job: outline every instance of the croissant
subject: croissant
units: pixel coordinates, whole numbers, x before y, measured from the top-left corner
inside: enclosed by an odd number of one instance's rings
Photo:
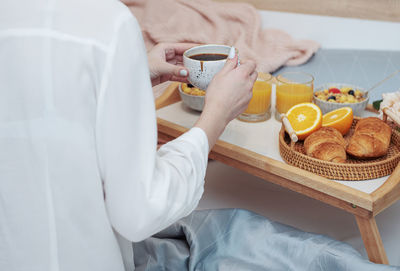
[[[390,143],[392,130],[385,122],[377,118],[373,117],[370,117],[359,120],[355,128],[355,131],[353,135],[350,139],[347,149],[347,153],[359,158],[374,158],[382,156],[386,154]]]
[[[337,130],[333,128],[329,127],[323,127],[308,136],[304,142],[304,147],[307,155],[322,160],[340,163],[344,163],[346,160],[346,152],[345,150],[346,146],[346,142],[343,137],[341,133]]]

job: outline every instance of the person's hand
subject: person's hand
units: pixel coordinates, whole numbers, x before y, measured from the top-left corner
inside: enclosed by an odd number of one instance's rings
[[[237,55],[232,59],[228,59],[222,70],[215,76],[206,91],[205,104],[203,111],[198,121],[195,126],[202,128],[208,136],[210,148],[210,150],[229,122],[236,117],[246,109],[252,96],[252,88],[255,81],[257,79],[256,64],[251,61],[246,62],[239,66],[237,66]]]
[[[183,66],[183,53],[187,50],[198,44],[182,43],[160,43],[153,47],[148,53],[148,58],[150,73],[151,80],[153,86],[162,83],[166,81],[177,81],[187,83],[188,70]]]
[[[205,102],[206,110],[211,109],[215,114],[218,110],[218,114],[224,116],[223,121],[225,125],[233,119],[235,118],[247,108],[249,102],[252,97],[252,88],[254,83],[257,78],[257,73],[255,70],[256,66],[254,62],[250,61],[242,64],[241,66],[237,66],[237,56],[233,59],[228,59],[227,62],[221,71],[215,76],[207,89],[206,93]]]

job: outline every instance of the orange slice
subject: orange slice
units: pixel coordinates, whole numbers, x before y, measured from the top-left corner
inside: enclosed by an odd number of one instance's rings
[[[290,108],[286,114],[291,125],[299,139],[299,140],[303,140],[309,135],[320,128],[321,128],[322,124],[322,113],[319,107],[312,103],[300,103]]]
[[[345,135],[350,129],[353,122],[353,112],[351,107],[344,107],[337,109],[327,113],[323,115],[322,122],[322,126],[327,127],[331,127],[336,129],[342,133],[342,135]]]

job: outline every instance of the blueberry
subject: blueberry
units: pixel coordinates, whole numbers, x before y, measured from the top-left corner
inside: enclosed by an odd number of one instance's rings
[[[336,100],[336,97],[335,96],[331,96],[327,99],[330,100]]]
[[[355,94],[354,90],[349,90],[348,94],[354,96],[355,96]]]
[[[190,88],[191,88],[195,87],[193,85],[189,83],[187,86]]]

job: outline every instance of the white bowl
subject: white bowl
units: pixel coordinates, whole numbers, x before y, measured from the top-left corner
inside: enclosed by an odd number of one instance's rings
[[[327,83],[317,87],[314,91],[314,103],[319,106],[323,114],[325,114],[336,109],[343,107],[351,107],[355,116],[361,116],[362,113],[365,109],[368,103],[369,99],[369,93],[365,92],[365,89],[361,87],[355,85],[343,83]],[[345,87],[349,87],[355,90],[359,90],[364,93],[362,94],[365,95],[366,93],[366,97],[363,101],[355,103],[336,103],[324,101],[320,99],[319,99],[315,96],[315,92],[324,90],[325,89],[333,88],[333,87],[341,89],[341,88]]]
[[[184,92],[182,90],[181,84],[179,84],[178,90],[179,88],[179,93],[183,103],[190,108],[195,110],[198,111],[202,111],[204,106],[205,96],[203,96],[191,95]]]

